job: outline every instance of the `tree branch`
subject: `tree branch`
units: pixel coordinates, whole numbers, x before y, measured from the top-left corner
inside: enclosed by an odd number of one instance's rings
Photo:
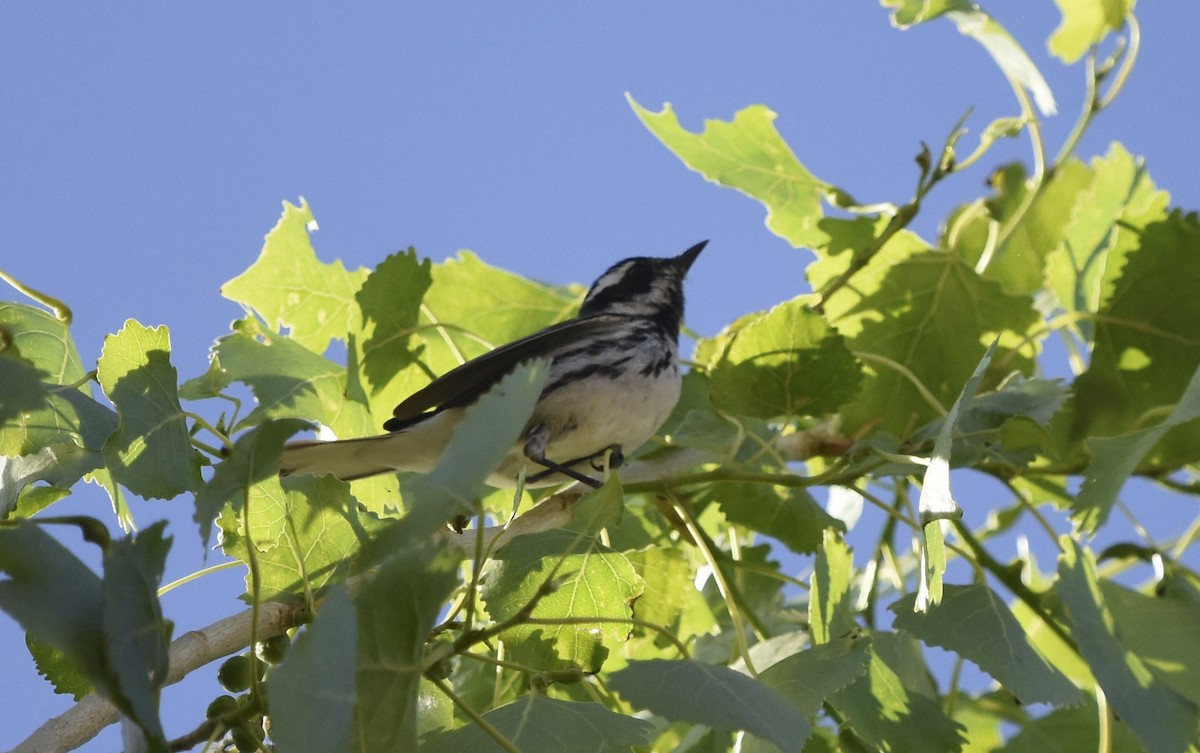
[[[240,613],[223,619],[200,630],[188,632],[172,642],[170,653],[170,667],[165,684],[170,685],[178,682],[191,672],[215,660],[248,647],[251,633],[252,609],[247,609]],[[97,695],[90,695],[62,714],[49,720],[9,753],[66,753],[85,744],[106,727],[120,720],[119,712],[109,701]],[[260,639],[276,636],[299,624],[304,618],[304,608],[277,602],[267,602],[259,606],[256,633]]]

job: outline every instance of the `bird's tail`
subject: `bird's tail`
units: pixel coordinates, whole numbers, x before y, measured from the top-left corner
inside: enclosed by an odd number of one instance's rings
[[[331,474],[342,480],[349,481],[374,475],[402,470],[422,470],[419,457],[413,457],[410,439],[402,432],[363,438],[333,441],[302,441],[290,443],[284,447],[280,462],[280,474],[284,476],[303,474],[322,475]]]

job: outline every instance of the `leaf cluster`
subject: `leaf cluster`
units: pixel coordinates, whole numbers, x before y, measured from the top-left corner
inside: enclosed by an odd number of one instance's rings
[[[768,229],[813,257],[794,297],[696,340],[680,403],[657,436],[598,490],[492,491],[483,482],[519,434],[545,381],[546,363],[522,365],[473,407],[433,472],[353,481],[277,475],[282,444],[308,428],[346,438],[374,434],[399,400],[469,358],[573,315],[583,288],[547,286],[492,267],[468,252],[436,265],[408,248],[369,270],[320,261],[311,241],[316,219],[307,203],[286,204],[257,261],[221,290],[245,312],[214,345],[208,372],[180,382],[166,329],[131,321],[105,340],[93,371],[84,365],[59,302],[0,303],[0,607],[27,629],[32,656],[59,691],[107,698],[152,751],[198,744],[287,751],[699,751],[992,751],[1104,749],[1172,753],[1200,746],[1200,579],[1189,564],[1200,519],[1172,539],[1132,538],[1095,552],[1094,537],[1116,531],[1112,514],[1148,515],[1124,489],[1134,475],[1192,496],[1200,445],[1200,221],[1171,207],[1140,161],[1119,144],[1089,161],[1074,156],[1079,137],[1122,87],[1139,45],[1131,3],[1066,3],[1050,49],[1067,63],[1084,59],[1088,106],[1056,156],[1048,155],[1039,124],[1056,106],[1043,77],[1004,27],[973,3],[885,1],[900,29],[942,18],[979,43],[1013,85],[1019,112],[988,125],[970,148],[960,122],[937,148],[917,152],[912,196],[864,204],[804,166],[761,105],[688,132],[668,105],[656,113],[630,99],[637,118],[693,171],[764,204]],[[198,535],[245,568],[250,616],[286,603],[298,620],[246,620],[247,701],[222,697],[196,715],[195,732],[167,734],[158,716],[171,632],[157,600],[169,539],[160,524],[114,539],[97,519],[52,519],[43,512],[85,479],[108,489],[119,525],[133,525],[124,496],[192,501]],[[989,194],[959,205],[929,239],[912,229],[928,195],[985,158],[996,139],[1028,136],[1033,158],[992,172]],[[54,521],[76,526],[103,550],[99,576],[46,531]],[[991,477],[1008,497],[990,507],[957,491],[967,475]],[[282,657],[267,648],[286,629],[296,640]],[[986,677],[974,686],[961,677],[967,662]],[[1116,51],[1102,60],[1096,46],[1115,34]],[[1012,532],[1037,545],[1011,549]],[[1034,550],[1056,561],[1044,572]]]

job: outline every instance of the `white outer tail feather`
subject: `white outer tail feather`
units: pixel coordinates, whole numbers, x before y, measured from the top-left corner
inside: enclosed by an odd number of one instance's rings
[[[290,443],[284,447],[280,462],[280,472],[283,476],[306,474],[320,475],[331,474],[342,480],[349,481],[383,473],[402,471],[428,472],[436,465],[447,445],[455,422],[451,410],[435,415],[408,429],[378,436],[332,441],[309,440]]]

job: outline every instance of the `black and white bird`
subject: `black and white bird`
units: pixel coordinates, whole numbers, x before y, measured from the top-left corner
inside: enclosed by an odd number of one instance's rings
[[[682,378],[678,354],[678,336],[684,312],[683,279],[707,240],[672,258],[635,257],[618,262],[598,278],[589,290],[576,317],[497,348],[450,371],[401,402],[383,427],[390,433],[359,439],[296,442],[285,446],[280,464],[281,474],[331,474],[345,481],[395,471],[428,471],[436,464],[467,409],[485,392],[522,362],[540,358],[550,361],[548,379],[520,439],[487,480],[491,486],[513,487],[523,471],[529,486],[555,485],[571,479],[596,487],[606,453],[618,465],[624,452],[636,450],[662,426],[679,399]]]

